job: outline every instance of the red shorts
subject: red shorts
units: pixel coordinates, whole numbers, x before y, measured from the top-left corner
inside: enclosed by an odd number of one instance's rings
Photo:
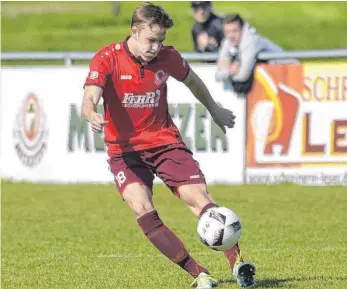
[[[193,159],[192,153],[186,146],[179,144],[171,144],[167,145],[140,151],[127,152],[117,155],[111,155],[108,161],[115,180],[118,191],[122,194],[127,184],[138,182],[145,186],[151,191],[153,186],[154,175],[157,175],[170,189],[175,195],[179,197],[178,191],[178,187],[187,184],[205,184],[205,178],[199,167],[198,162]]]

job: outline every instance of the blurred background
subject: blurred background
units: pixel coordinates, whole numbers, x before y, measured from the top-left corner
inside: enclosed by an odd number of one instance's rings
[[[20,2],[2,1],[2,20],[2,51],[94,51],[110,43],[123,40],[130,30],[130,19],[134,10],[142,2],[105,2],[101,1],[93,2],[57,2],[53,1],[41,2]],[[221,16],[231,13],[239,13],[264,36],[270,39],[286,50],[347,48],[347,22],[346,17],[347,3],[330,1],[323,2],[223,2],[213,1],[213,11]],[[194,20],[190,2],[184,1],[177,2],[175,1],[159,2],[175,21],[175,27],[168,33],[166,44],[173,45],[181,52],[188,52],[193,51],[193,45],[191,37],[191,30]]]

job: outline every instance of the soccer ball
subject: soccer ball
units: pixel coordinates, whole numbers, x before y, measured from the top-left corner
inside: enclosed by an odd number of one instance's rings
[[[218,251],[224,251],[229,249],[236,245],[240,238],[242,229],[240,220],[238,216],[231,210],[225,207],[214,207],[207,210],[201,217],[198,222],[197,231],[200,239],[203,244],[212,249]]]

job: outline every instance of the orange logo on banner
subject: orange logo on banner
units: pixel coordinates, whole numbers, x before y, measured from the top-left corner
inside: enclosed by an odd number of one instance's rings
[[[247,97],[247,167],[273,167],[277,166],[286,167],[291,167],[299,165],[295,163],[259,163],[256,158],[256,142],[262,151],[261,155],[274,155],[285,156],[288,154],[295,123],[299,110],[299,97],[298,92],[303,91],[304,83],[303,70],[302,65],[262,65],[257,67],[255,74],[255,82],[251,91]]]

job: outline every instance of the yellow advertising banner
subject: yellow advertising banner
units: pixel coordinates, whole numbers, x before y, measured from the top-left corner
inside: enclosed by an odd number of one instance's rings
[[[252,90],[247,97],[247,157],[246,164],[247,168],[279,168],[326,167],[335,168],[339,167],[339,171],[347,173],[347,63],[321,63],[319,64],[261,65],[257,67],[255,73],[255,82]]]

